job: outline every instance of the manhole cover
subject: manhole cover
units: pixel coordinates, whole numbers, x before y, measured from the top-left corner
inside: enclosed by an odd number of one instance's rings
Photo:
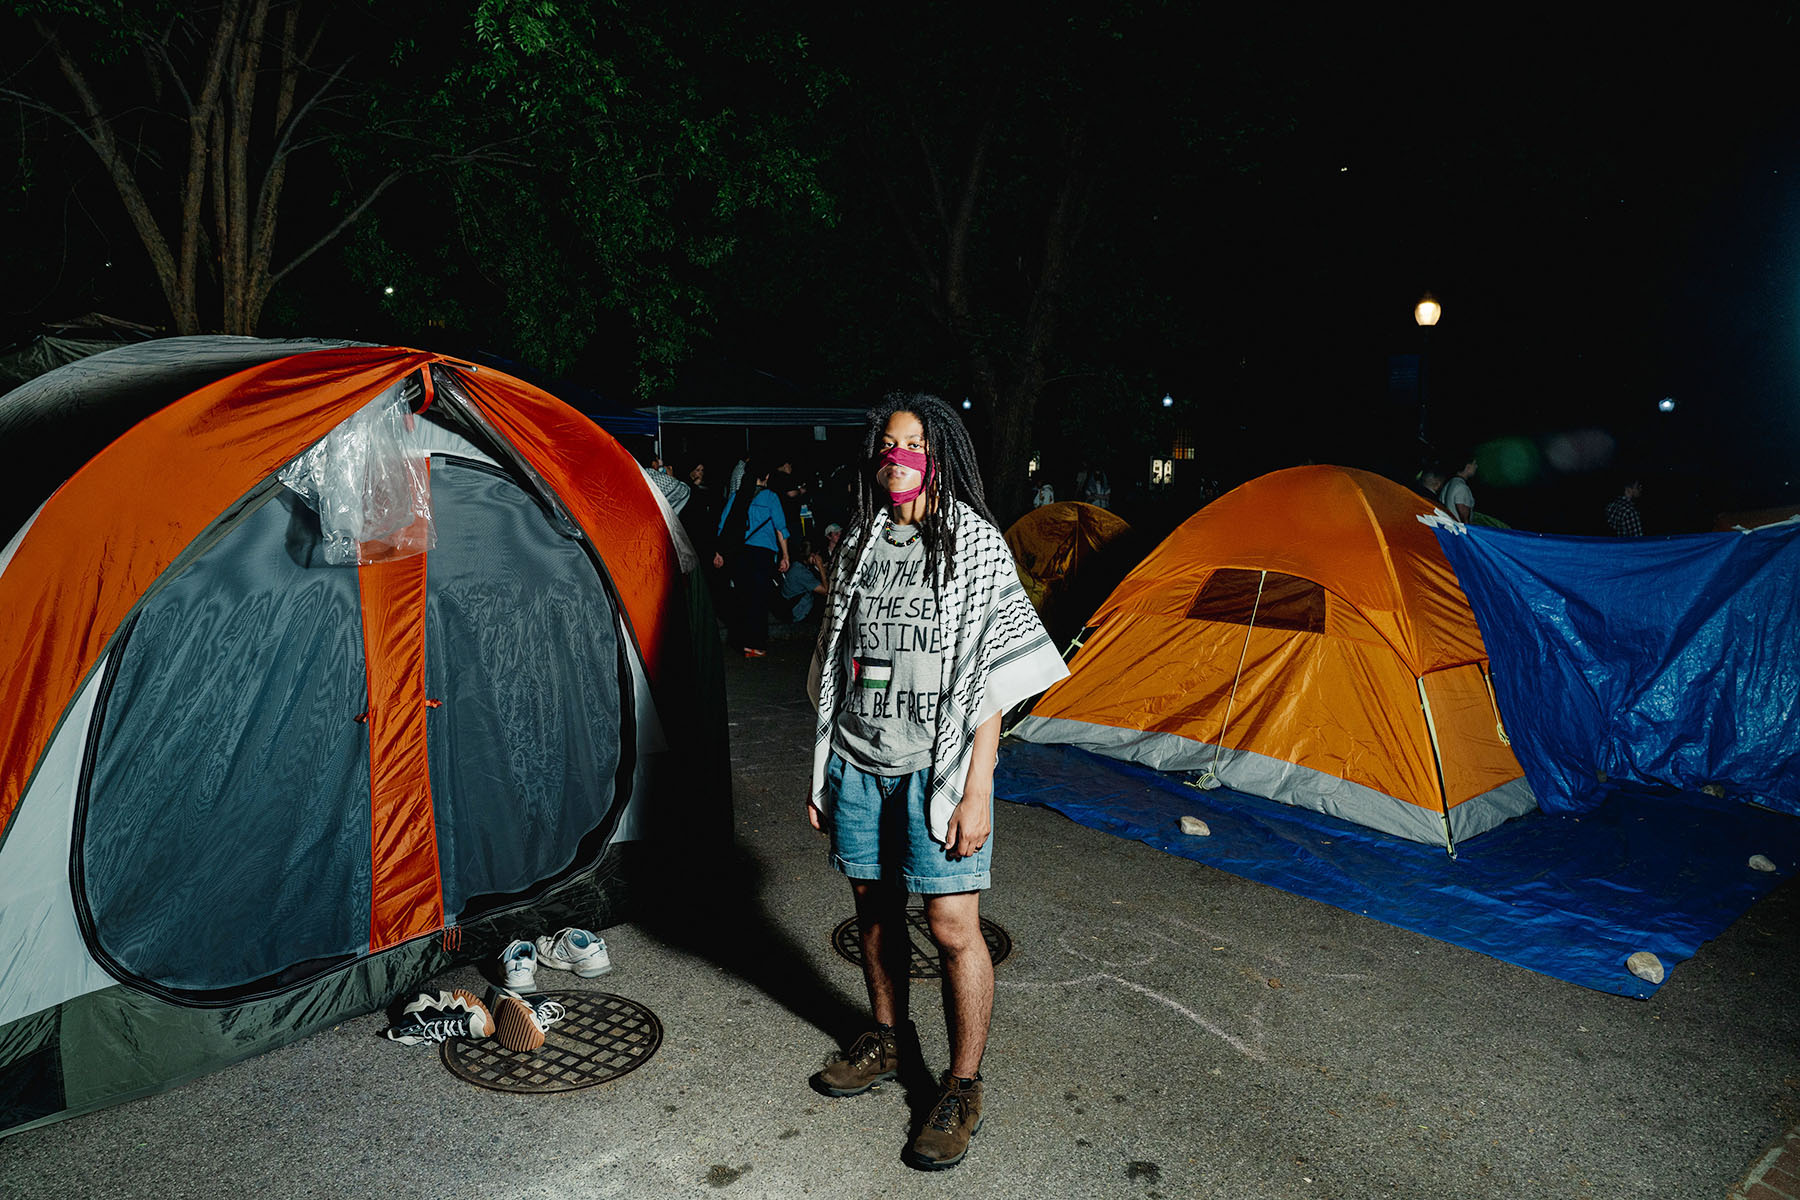
[[[559,992],[529,995],[533,1001],[552,1000],[564,1005],[566,1016],[548,1029],[545,1044],[536,1051],[520,1053],[506,1049],[497,1039],[456,1039],[442,1043],[441,1060],[452,1073],[480,1087],[516,1093],[550,1093],[576,1090],[607,1082],[632,1071],[647,1061],[659,1048],[663,1035],[661,1023],[649,1009],[618,996],[604,993]]]
[[[911,945],[909,977],[925,979],[942,977],[942,970],[937,948],[930,937],[923,907],[908,907],[907,914]],[[838,953],[847,960],[860,966],[863,962],[858,919],[853,916],[835,928],[833,942]],[[979,922],[993,962],[997,965],[1008,956],[1012,948],[1012,939],[1001,925],[984,916]]]

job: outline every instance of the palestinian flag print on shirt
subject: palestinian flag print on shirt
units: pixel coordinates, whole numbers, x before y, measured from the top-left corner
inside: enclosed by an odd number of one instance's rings
[[[863,689],[885,690],[890,686],[893,676],[893,665],[891,659],[886,659],[858,656],[854,659],[856,678],[856,686]]]

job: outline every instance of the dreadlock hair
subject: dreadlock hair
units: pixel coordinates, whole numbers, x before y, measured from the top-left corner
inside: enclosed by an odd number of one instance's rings
[[[962,501],[991,524],[995,523],[988,507],[970,436],[957,413],[938,397],[920,393],[892,392],[866,414],[862,462],[857,474],[855,515],[837,549],[840,556],[852,538],[861,543],[877,511],[888,507],[888,494],[874,484],[875,463],[888,422],[896,413],[909,412],[921,422],[928,464],[926,494],[931,500],[919,522],[926,553],[926,571],[935,590],[954,573],[957,535],[953,520],[954,501]]]

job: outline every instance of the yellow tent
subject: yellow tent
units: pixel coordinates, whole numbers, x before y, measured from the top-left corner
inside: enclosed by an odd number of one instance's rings
[[[1076,631],[1104,590],[1125,570],[1122,562],[1109,572],[1101,561],[1113,562],[1131,526],[1108,510],[1083,502],[1056,502],[1032,510],[1008,528],[1004,538],[1012,551],[1022,585],[1054,637],[1062,638]],[[1091,586],[1096,578],[1103,580],[1099,587]]]

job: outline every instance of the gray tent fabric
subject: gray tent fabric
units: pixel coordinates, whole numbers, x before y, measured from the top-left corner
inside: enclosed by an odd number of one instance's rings
[[[578,543],[551,527],[542,511],[502,473],[467,465],[433,463],[433,502],[440,517],[439,544],[429,558],[426,627],[426,691],[444,704],[436,711],[428,748],[446,914],[463,917],[470,897],[518,892],[567,868],[582,837],[604,825],[630,784],[618,779],[631,675],[620,658],[616,609]]]
[[[369,847],[367,726],[355,718],[366,706],[356,570],[323,564],[316,516],[292,494],[281,491],[148,602],[115,661],[99,724],[80,846],[90,936],[120,972],[183,995],[253,988],[304,961],[324,965],[360,951],[368,942]],[[431,489],[443,533],[429,558],[426,621],[426,694],[440,700],[428,748],[446,917],[461,920],[471,896],[515,894],[568,868],[584,836],[602,827],[630,788],[618,776],[630,673],[622,668],[614,605],[581,548],[549,523],[543,511],[498,469],[435,459]],[[365,797],[359,819],[345,820],[342,796]],[[246,930],[279,931],[279,947],[245,935]],[[345,899],[321,906],[321,893]]]
[[[113,663],[91,747],[86,802],[78,811],[78,900],[85,899],[90,941],[126,974],[175,991],[205,991],[247,985],[298,960],[351,955],[368,944],[370,877],[367,732],[354,718],[366,706],[356,571],[303,565],[288,549],[294,526],[318,528],[309,508],[281,492],[146,603]],[[345,820],[343,796],[364,797],[360,821]],[[280,933],[281,952],[249,935],[249,929]],[[321,894],[344,899],[319,905]]]

